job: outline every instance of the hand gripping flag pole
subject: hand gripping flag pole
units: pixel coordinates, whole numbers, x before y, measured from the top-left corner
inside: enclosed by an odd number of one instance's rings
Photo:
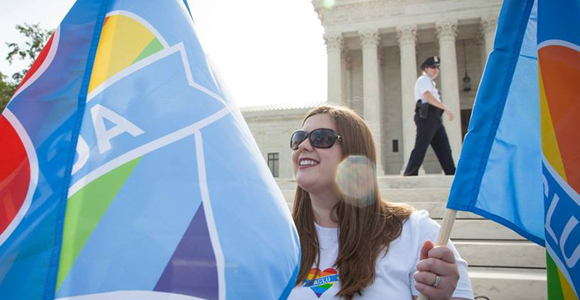
[[[445,213],[442,222],[440,230],[436,241],[435,246],[443,246],[448,244],[457,212],[457,210],[449,209],[445,209]],[[424,294],[420,294],[417,300],[429,300]]]

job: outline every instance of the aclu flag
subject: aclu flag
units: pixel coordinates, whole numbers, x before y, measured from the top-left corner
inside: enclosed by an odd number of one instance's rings
[[[119,1],[78,0],[64,19],[21,84],[0,118],[0,252],[0,299],[22,300],[83,299],[97,300],[136,299],[285,299],[294,284],[299,264],[299,240],[286,204],[235,104],[228,98],[206,58],[197,38],[186,4],[180,0]]]
[[[541,112],[543,165],[543,176],[545,207],[545,243],[547,252],[548,280],[552,281],[549,287],[549,299],[577,299],[580,292],[580,226],[578,225],[580,218],[580,87],[580,34],[580,0],[545,1],[541,0],[539,4],[538,47],[540,78],[539,84]]]
[[[539,0],[514,1],[505,0],[498,21],[494,50],[490,54],[476,99],[471,120],[447,207],[451,209],[470,211],[505,225],[531,241],[547,248],[548,288],[549,299],[577,300],[580,289],[580,209],[580,117],[580,32],[580,0],[555,1]]]

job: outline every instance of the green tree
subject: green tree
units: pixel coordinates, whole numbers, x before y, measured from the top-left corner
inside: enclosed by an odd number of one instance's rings
[[[7,76],[6,76],[0,72],[0,113],[2,112],[12,96],[17,86],[17,85],[9,81],[8,80]]]
[[[18,83],[23,79],[26,73],[30,68],[38,55],[42,50],[44,46],[52,34],[54,30],[47,30],[42,28],[37,24],[29,25],[31,24],[24,23],[24,25],[16,25],[15,29],[26,37],[24,44],[12,43],[6,43],[9,49],[9,52],[6,58],[11,65],[14,60],[28,61],[28,66],[19,72],[14,73],[12,77],[13,80]]]
[[[16,30],[26,38],[23,44],[15,43],[6,43],[9,49],[6,59],[11,65],[15,60],[28,62],[27,67],[20,71],[14,73],[8,78],[7,74],[0,73],[0,113],[1,113],[12,96],[18,85],[22,80],[26,74],[52,34],[54,30],[47,30],[40,27],[39,24],[31,24],[24,23],[24,25],[16,25]]]

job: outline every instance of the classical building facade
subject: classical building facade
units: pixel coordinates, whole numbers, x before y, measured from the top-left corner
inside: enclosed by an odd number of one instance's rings
[[[456,117],[454,121],[444,120],[455,160],[459,158],[463,136],[466,131],[475,97],[487,56],[493,47],[497,19],[501,6],[502,0],[335,0],[313,0],[313,5],[325,30],[324,39],[326,43],[328,58],[328,103],[348,106],[361,115],[370,126],[379,147],[379,170],[385,174],[400,174],[406,164],[414,144],[416,128],[413,119],[415,102],[413,89],[416,79],[420,74],[419,64],[429,56],[438,55],[441,60],[441,71],[436,83],[441,92],[443,102],[450,108]],[[320,103],[306,107],[263,107],[243,108],[242,112],[275,176],[280,177],[292,177],[290,160],[289,137],[292,131],[300,127],[302,119],[309,109]],[[442,173],[437,160],[430,148],[422,170],[427,173]]]

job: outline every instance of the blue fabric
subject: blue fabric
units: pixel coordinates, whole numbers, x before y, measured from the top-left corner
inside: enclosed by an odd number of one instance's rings
[[[576,45],[580,45],[580,34],[577,32],[580,27],[580,16],[578,16],[578,12],[580,12],[580,1],[570,0],[560,0],[553,3],[549,1],[540,2],[540,8],[542,11],[540,15],[546,22],[542,21],[542,25],[538,29],[538,43],[541,43],[547,40],[562,40],[572,43]]]
[[[509,227],[524,237],[540,245],[544,245],[544,231],[540,127],[538,84],[536,30],[537,20],[537,5],[533,0],[523,1],[508,1],[504,2],[500,15],[495,40],[494,49],[490,54],[476,98],[471,119],[447,206],[447,208],[474,212]]]
[[[546,251],[557,267],[553,270],[548,265],[548,278],[550,282],[552,275],[561,274],[559,286],[549,285],[548,295],[551,299],[553,294],[560,294],[560,289],[566,290],[564,282],[568,283],[577,296],[569,299],[577,299],[580,294],[580,227],[577,222],[580,218],[580,191],[576,175],[580,170],[572,165],[580,160],[577,151],[570,151],[568,147],[578,146],[578,139],[571,136],[569,132],[562,133],[564,127],[578,130],[576,123],[580,109],[577,96],[571,99],[559,96],[557,92],[563,92],[554,88],[554,83],[569,82],[558,88],[563,88],[567,92],[573,91],[577,87],[573,84],[579,80],[578,76],[572,78],[568,75],[547,72],[542,74],[542,80],[544,84],[546,100],[552,124],[557,142],[552,145],[544,145],[544,149],[553,147],[552,152],[544,157],[543,164],[545,207],[546,219],[545,229]],[[544,68],[559,68],[561,72],[574,70],[578,75],[578,59],[580,59],[580,35],[578,29],[580,25],[580,0],[572,0],[549,1],[539,0],[539,10],[538,43],[540,54],[540,65]],[[563,167],[557,159],[558,154],[562,160]],[[564,48],[568,55],[562,55]]]
[[[573,188],[568,185],[550,165],[547,161],[543,166],[545,190],[546,232],[546,248],[548,253],[558,267],[559,271],[566,279],[578,296],[580,284],[580,265],[578,264],[580,244],[580,236],[577,224],[580,219],[580,198]]]
[[[30,189],[34,195],[32,204],[22,220],[0,245],[0,300],[52,300],[56,298],[95,299],[112,299],[111,292],[122,298],[143,299],[174,298],[185,295],[213,295],[208,299],[285,299],[294,285],[300,262],[299,238],[283,196],[269,170],[241,114],[214,73],[197,38],[191,18],[184,2],[159,0],[140,1],[79,0],[60,25],[58,51],[44,74],[14,97],[6,109],[23,125],[17,136],[29,135],[34,153],[26,153],[38,160],[39,185]],[[116,55],[114,47],[99,48],[99,59],[94,59],[106,14],[118,21],[105,28],[121,36],[129,21],[146,28],[152,37],[148,45],[160,48],[144,58],[136,59],[87,93],[93,65]],[[68,218],[67,201],[100,201],[101,190],[90,189],[90,185],[108,174],[122,184],[99,213],[81,211],[79,218]],[[212,284],[183,286],[184,278],[196,282],[205,279]],[[211,269],[213,276],[190,271],[196,268]],[[123,45],[127,49],[146,54],[143,48]],[[8,180],[0,182],[0,188],[11,184]],[[183,274],[197,274],[200,278],[187,277]],[[179,245],[196,245],[183,250]],[[135,161],[133,168],[121,168]],[[62,255],[69,263],[59,263]]]
[[[73,133],[79,108],[79,101],[84,102],[84,98],[79,96],[86,92],[88,81],[84,82],[86,71],[90,75],[91,52],[100,34],[99,26],[104,18],[103,11],[109,1],[91,0],[79,0],[74,5],[57,30],[59,38],[58,43],[53,39],[52,49],[57,49],[53,60],[49,62],[45,61],[48,66],[43,74],[29,86],[18,91],[7,107],[21,123],[31,141],[36,153],[28,154],[38,160],[39,174],[37,187],[34,193],[30,208],[23,219],[10,236],[0,247],[0,299],[27,300],[54,299],[62,226],[62,210],[66,205],[67,185],[66,181],[70,158],[74,157]]]

